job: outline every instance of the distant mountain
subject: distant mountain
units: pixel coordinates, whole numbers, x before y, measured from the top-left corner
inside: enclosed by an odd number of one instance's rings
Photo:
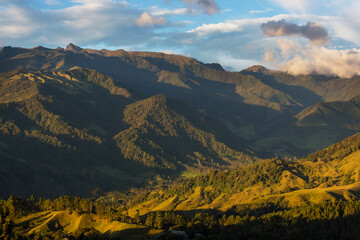
[[[356,76],[349,78],[330,77],[321,75],[300,75],[296,76],[280,71],[275,71],[267,69],[261,66],[254,66],[240,72],[250,75],[262,80],[265,83],[281,91],[286,92],[305,105],[311,105],[321,101],[346,101],[359,95],[358,93],[360,81],[360,76]]]
[[[343,79],[336,77],[330,77],[318,75],[303,75],[295,76],[279,71],[270,70],[260,66],[256,66],[243,70],[242,73],[253,76],[276,89],[289,94],[297,101],[302,103],[302,108],[294,111],[292,117],[284,121],[282,126],[274,132],[263,138],[259,138],[252,146],[255,150],[276,151],[278,156],[290,153],[292,155],[302,155],[323,148],[332,144],[359,131],[357,122],[359,118],[357,113],[358,109],[357,102],[360,84],[360,77],[356,76],[348,79]]]
[[[203,64],[191,58],[160,53],[142,52],[127,52],[123,50],[112,51],[84,49],[76,52],[59,49],[41,51],[33,49],[24,49],[8,47],[4,47],[3,52],[0,57],[0,71],[9,71],[15,69],[50,70],[69,69],[75,66],[94,69],[111,76],[120,82],[127,85],[148,96],[159,94],[164,94],[168,96],[188,103],[195,108],[210,116],[220,119],[237,132],[249,137],[257,136],[258,127],[269,129],[267,125],[274,124],[273,119],[282,118],[282,110],[295,107],[300,105],[292,97],[265,84],[256,78],[239,73],[225,71],[218,64]],[[73,49],[73,45],[69,45],[68,49]]]
[[[83,49],[70,43],[65,49],[61,48],[54,49],[40,48],[27,49],[8,47],[4,47],[0,55],[0,72],[11,71],[15,69],[51,71],[66,70],[76,67],[94,69],[110,76],[119,83],[130,87],[146,97],[162,94],[170,98],[185,102],[195,109],[210,117],[218,119],[234,133],[245,140],[254,149],[265,156],[284,155],[304,155],[333,143],[345,137],[355,133],[355,131],[344,129],[334,132],[330,126],[323,126],[313,139],[311,135],[314,127],[297,123],[297,116],[302,115],[302,111],[316,103],[332,101],[347,101],[357,96],[360,89],[360,77],[356,76],[349,79],[345,79],[315,75],[306,75],[293,76],[281,71],[269,70],[262,66],[256,66],[250,67],[240,72],[227,72],[218,64],[204,64],[192,58],[161,53],[145,52],[129,52],[122,50],[111,51],[104,50]],[[309,144],[302,144],[308,140]]]
[[[260,140],[257,144],[267,145],[269,149],[273,149],[277,141],[273,139],[280,141],[287,142],[287,145],[283,144],[283,149],[279,149],[280,153],[282,151],[288,152],[289,147],[291,152],[297,152],[300,154],[307,149],[314,151],[323,148],[348,136],[360,131],[360,113],[359,96],[356,97],[346,101],[319,102],[306,108],[296,115],[295,115],[293,120],[288,122],[284,127],[271,137],[267,139]]]
[[[321,102],[311,106],[305,109],[296,116],[297,121],[295,122],[299,126],[313,126],[326,127],[345,128],[351,130],[360,131],[360,95],[347,101]]]
[[[17,70],[0,74],[0,195],[7,196],[11,194],[56,196],[60,194],[82,194],[87,195],[96,188],[106,191],[124,189],[140,184],[158,174],[165,176],[175,176],[188,172],[197,173],[211,169],[218,169],[251,163],[256,160],[253,153],[233,134],[217,121],[209,119],[185,104],[170,100],[161,95],[147,98],[125,86],[120,84],[112,78],[97,71],[75,67],[70,70],[50,71],[29,71]]]

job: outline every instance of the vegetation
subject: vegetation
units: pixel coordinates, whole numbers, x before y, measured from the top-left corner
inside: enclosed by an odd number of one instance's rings
[[[244,137],[251,148],[265,157],[284,156],[303,156],[341,140],[359,131],[359,113],[358,98],[360,86],[358,76],[350,79],[312,75],[302,76],[293,76],[283,72],[270,70],[260,66],[254,66],[239,72],[228,72],[217,64],[204,64],[191,58],[160,53],[115,51],[83,49],[70,44],[68,49],[51,49],[39,48],[29,49],[5,47],[0,55],[0,72],[6,75],[8,71],[19,69],[34,71],[56,71],[66,79],[66,75],[75,79],[84,77],[81,68],[96,69],[88,71],[85,78],[94,85],[100,86],[112,95],[123,96],[131,103],[130,99],[140,99],[140,96],[152,96],[160,94],[185,102],[209,116],[217,119],[238,135]],[[74,93],[74,89],[64,88],[65,91]],[[139,94],[135,93],[125,85],[135,89]],[[25,97],[28,93],[24,90],[21,95]],[[96,71],[104,73],[110,76],[104,76]],[[11,83],[7,89],[11,90]]]
[[[159,53],[115,51],[82,49],[70,43],[67,49],[25,49],[5,47],[0,54],[0,196],[8,200],[0,200],[0,239],[360,239],[360,135],[356,134],[302,159],[295,158],[330,144],[359,131],[359,78],[343,79],[320,76],[293,76],[259,66],[252,67],[240,72],[227,72],[219,64],[204,64],[190,58]],[[261,160],[244,142],[250,144],[258,154],[271,159]]]
[[[122,206],[117,203],[95,201],[76,197],[62,196],[54,200],[41,198],[36,200],[33,196],[26,200],[12,196],[6,201],[0,201],[0,235],[2,239],[61,239],[65,238],[74,239],[107,239],[112,233],[104,230],[104,224],[111,222],[122,222],[122,224],[112,224],[109,230],[114,231],[119,230],[123,228],[127,229],[135,227],[136,220],[120,213],[123,211]],[[77,226],[75,222],[79,222]]]
[[[321,150],[309,155],[306,160],[316,162],[319,160],[326,162],[337,161],[339,161],[350,155],[355,152],[359,151],[360,149],[360,134],[355,134],[354,136],[347,138],[340,142],[332,145],[327,148],[323,150]]]
[[[0,196],[7,197],[13,194],[36,194],[55,197],[61,194],[75,194],[89,196],[94,189],[99,188],[103,191],[127,190],[133,186],[140,186],[160,174],[163,178],[180,175],[185,171],[196,174],[214,169],[220,169],[249,164],[257,160],[253,153],[233,134],[220,123],[206,117],[183,103],[170,100],[161,94],[145,99],[140,98],[139,94],[125,88],[112,78],[94,70],[76,68],[69,70],[51,71],[35,71],[31,72],[18,70],[8,73],[3,73],[0,77],[0,161],[3,167],[0,171]]]
[[[131,224],[137,224],[137,229],[141,231],[141,237],[153,239],[173,239],[181,233],[191,239],[231,239],[246,238],[261,239],[265,238],[278,239],[359,239],[359,234],[358,230],[360,217],[360,201],[331,201],[299,207],[288,208],[280,205],[270,205],[254,209],[252,204],[242,205],[231,211],[224,213],[208,210],[191,212],[161,211],[152,212],[142,217],[138,214],[133,218],[121,213],[124,209],[122,204],[89,200],[90,199],[73,198],[65,196],[52,200],[48,199],[36,199],[32,197],[26,200],[12,196],[6,201],[0,202],[0,236],[5,239],[57,239],[61,238],[76,239],[121,239],[119,234],[136,226]],[[82,228],[78,226],[74,228],[64,224],[67,218],[74,219],[83,219],[81,225],[86,226]],[[112,226],[106,233],[98,222],[105,220]],[[114,233],[121,222],[130,224]],[[148,231],[142,231],[140,229],[154,229],[153,233],[163,231],[162,234],[152,234]],[[45,222],[39,221],[46,215]],[[127,239],[133,239],[132,236],[127,235]],[[184,239],[181,236],[175,239]],[[90,222],[87,226],[85,222]]]
[[[127,106],[124,112],[124,120],[130,127],[114,137],[117,144],[126,159],[132,159],[141,162],[147,166],[176,170],[178,165],[191,171],[195,166],[199,169],[210,167],[211,168],[218,168],[225,165],[238,165],[250,163],[256,159],[250,152],[246,153],[234,150],[230,148],[225,144],[217,140],[214,134],[202,130],[195,126],[204,123],[204,119],[198,119],[193,115],[190,119],[176,112],[177,103],[174,104],[162,95],[158,95],[135,103]],[[192,110],[188,107],[187,111],[191,114]],[[240,150],[242,148],[236,147]]]
[[[0,202],[1,232],[3,238],[12,239],[57,239],[62,236],[71,239],[97,239],[118,238],[135,239],[139,238],[158,239],[181,239],[185,236],[191,239],[236,239],[240,238],[269,239],[359,239],[358,227],[360,214],[359,183],[353,166],[359,166],[358,155],[360,151],[357,147],[359,142],[357,134],[343,141],[311,155],[307,158],[294,161],[275,159],[261,161],[252,165],[224,171],[212,171],[207,174],[154,186],[150,188],[134,190],[123,195],[115,194],[95,199],[84,199],[76,197],[62,196],[53,200],[41,198],[37,200],[33,197],[25,200],[11,196],[8,200]],[[334,165],[339,174],[326,175],[323,169],[331,172]],[[128,229],[134,229],[137,235],[129,235]],[[80,222],[77,226],[69,222]],[[106,229],[103,222],[108,220]]]

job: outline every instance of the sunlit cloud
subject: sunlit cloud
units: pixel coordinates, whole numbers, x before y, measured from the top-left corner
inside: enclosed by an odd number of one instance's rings
[[[163,17],[158,17],[158,18],[151,16],[148,12],[144,12],[140,17],[141,18],[136,19],[136,22],[138,26],[143,27],[147,26],[152,27],[155,25],[164,25],[166,23],[166,19]]]
[[[278,39],[277,42],[278,43],[277,47],[279,51],[275,53],[275,49],[268,50],[265,54],[264,60],[276,64],[278,68],[289,73],[294,75],[307,74],[318,74],[332,76],[337,76],[347,78],[352,77],[356,75],[360,75],[360,49],[346,49],[344,50],[332,49],[321,46],[308,45],[304,46],[297,41],[286,39]]]
[[[191,57],[191,55],[189,54],[185,54],[181,52],[177,52],[172,50],[162,50],[164,51],[159,51],[165,54],[174,55],[179,55],[187,57]]]

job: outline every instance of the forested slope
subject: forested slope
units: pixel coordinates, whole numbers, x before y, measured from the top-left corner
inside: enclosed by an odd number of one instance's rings
[[[76,194],[88,194],[97,187],[105,191],[125,188],[141,184],[160,173],[163,177],[177,176],[186,172],[198,173],[213,169],[219,169],[251,163],[257,159],[241,140],[219,122],[208,118],[183,103],[174,101],[160,95],[148,98],[120,84],[112,78],[94,70],[75,68],[64,71],[37,71],[33,72],[18,70],[1,74],[0,79],[0,113],[1,195],[19,194],[54,195],[69,193]]]

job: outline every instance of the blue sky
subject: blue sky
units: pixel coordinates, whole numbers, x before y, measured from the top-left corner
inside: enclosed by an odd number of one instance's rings
[[[158,51],[191,56],[202,62],[218,62],[228,70],[237,71],[255,64],[265,65],[270,68],[283,70],[293,74],[312,73],[328,74],[349,77],[360,74],[360,19],[357,15],[360,11],[360,0],[238,0],[143,0],[129,0],[125,1],[105,0],[0,0],[0,45],[28,47],[41,46],[54,48],[59,46],[64,47],[71,42],[84,48],[124,49],[130,51]]]

